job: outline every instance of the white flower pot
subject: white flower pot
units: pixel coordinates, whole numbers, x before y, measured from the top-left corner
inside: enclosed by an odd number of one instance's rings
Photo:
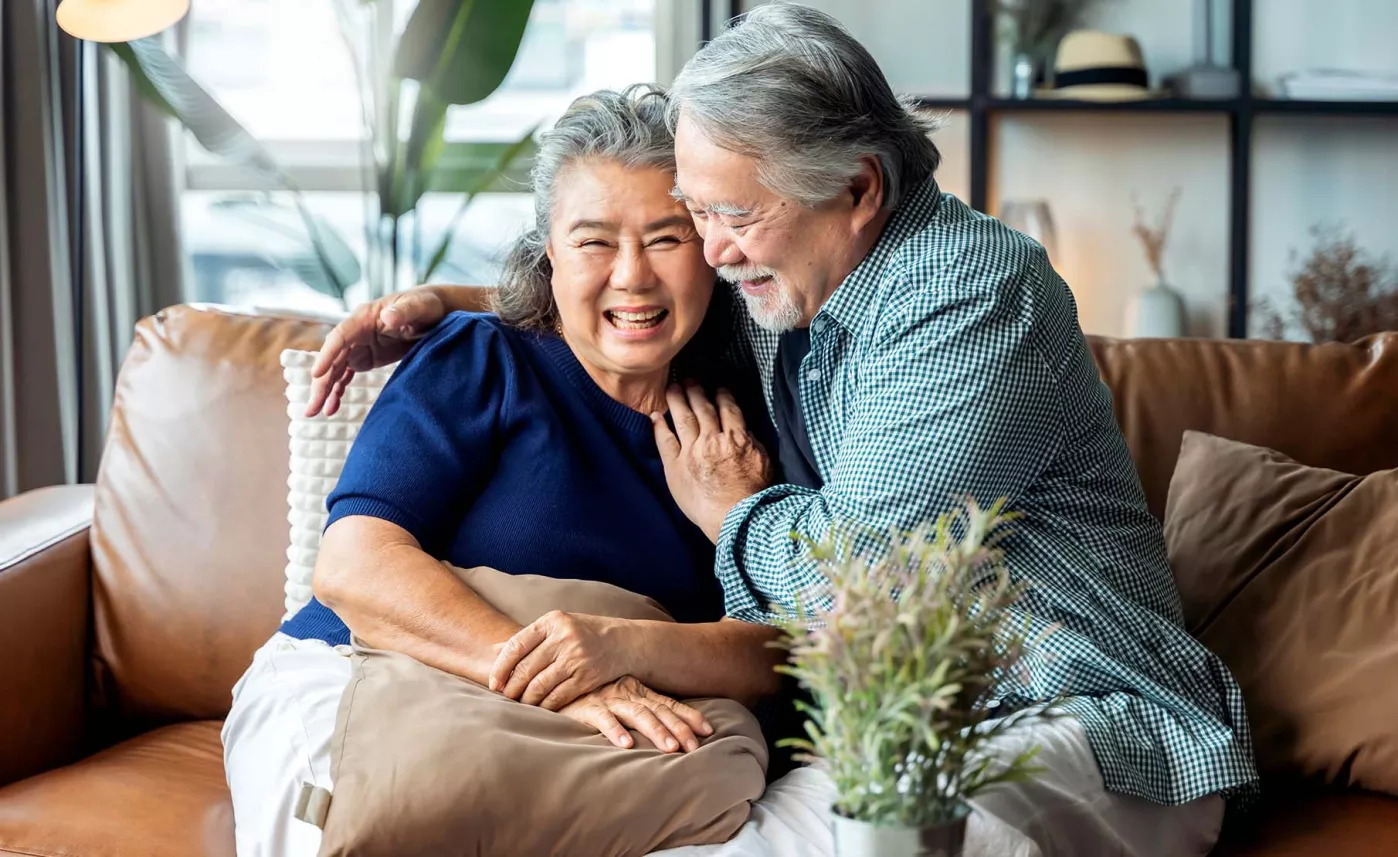
[[[942,825],[922,829],[896,825],[882,825],[846,818],[837,812],[833,814],[836,857],[958,857],[962,854],[966,821],[970,808],[965,809],[955,820]]]
[[[1179,293],[1163,282],[1158,283],[1141,291],[1130,304],[1128,311],[1128,336],[1140,338],[1172,338],[1185,336],[1187,323],[1184,302]]]

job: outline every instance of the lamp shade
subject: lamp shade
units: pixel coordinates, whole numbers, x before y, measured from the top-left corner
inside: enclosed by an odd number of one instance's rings
[[[155,34],[175,24],[188,12],[190,0],[62,0],[56,12],[57,23],[66,32],[76,38],[96,42],[126,42]]]

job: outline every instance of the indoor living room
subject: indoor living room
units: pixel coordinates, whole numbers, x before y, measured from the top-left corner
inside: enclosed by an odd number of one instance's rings
[[[787,855],[1398,854],[1398,267],[1396,6],[1386,0],[800,0],[296,0],[6,0],[0,8],[0,646],[0,855],[560,854],[779,857]]]

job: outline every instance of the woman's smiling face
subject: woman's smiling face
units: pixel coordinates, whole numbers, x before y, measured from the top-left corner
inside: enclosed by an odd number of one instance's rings
[[[673,172],[650,166],[627,167],[610,159],[590,159],[571,164],[557,181],[547,251],[553,269],[552,288],[564,339],[590,373],[638,380],[667,375],[670,362],[697,331],[705,316],[715,283],[714,271],[704,261],[702,242],[685,207],[669,195],[674,183]]]

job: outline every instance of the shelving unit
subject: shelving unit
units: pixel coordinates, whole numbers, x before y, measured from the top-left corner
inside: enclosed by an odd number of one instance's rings
[[[1247,332],[1249,297],[1249,249],[1251,222],[1250,202],[1254,119],[1259,115],[1336,116],[1398,116],[1398,102],[1288,100],[1259,97],[1252,93],[1253,0],[1232,0],[1232,65],[1244,83],[1244,93],[1238,98],[1223,100],[1194,100],[1174,98],[1155,98],[1124,102],[1093,102],[1052,98],[1020,100],[995,97],[991,90],[994,21],[989,0],[972,0],[971,29],[971,92],[968,98],[919,98],[924,107],[968,112],[970,121],[970,204],[979,210],[987,211],[992,145],[992,120],[997,114],[1051,112],[1132,113],[1208,113],[1228,117],[1230,171],[1228,336],[1245,339]],[[1188,7],[1181,3],[1182,15]]]
[[[1097,102],[1053,98],[1018,100],[998,97],[992,92],[993,34],[995,23],[990,0],[971,0],[970,94],[966,97],[929,97],[917,99],[924,108],[965,112],[969,118],[970,184],[969,203],[978,210],[988,211],[989,180],[993,149],[993,121],[996,116],[1020,113],[1069,112],[1112,114],[1213,114],[1227,117],[1229,140],[1229,262],[1227,335],[1233,338],[1247,337],[1249,297],[1249,259],[1254,121],[1260,115],[1398,117],[1398,102],[1288,100],[1259,97],[1252,92],[1253,0],[1231,0],[1232,67],[1238,71],[1244,90],[1240,97],[1226,100],[1195,100],[1175,98],[1153,98],[1124,102]],[[707,41],[714,36],[714,13],[724,8],[728,19],[743,12],[742,0],[701,0],[701,41]],[[1188,14],[1189,4],[1180,3],[1181,14]]]

